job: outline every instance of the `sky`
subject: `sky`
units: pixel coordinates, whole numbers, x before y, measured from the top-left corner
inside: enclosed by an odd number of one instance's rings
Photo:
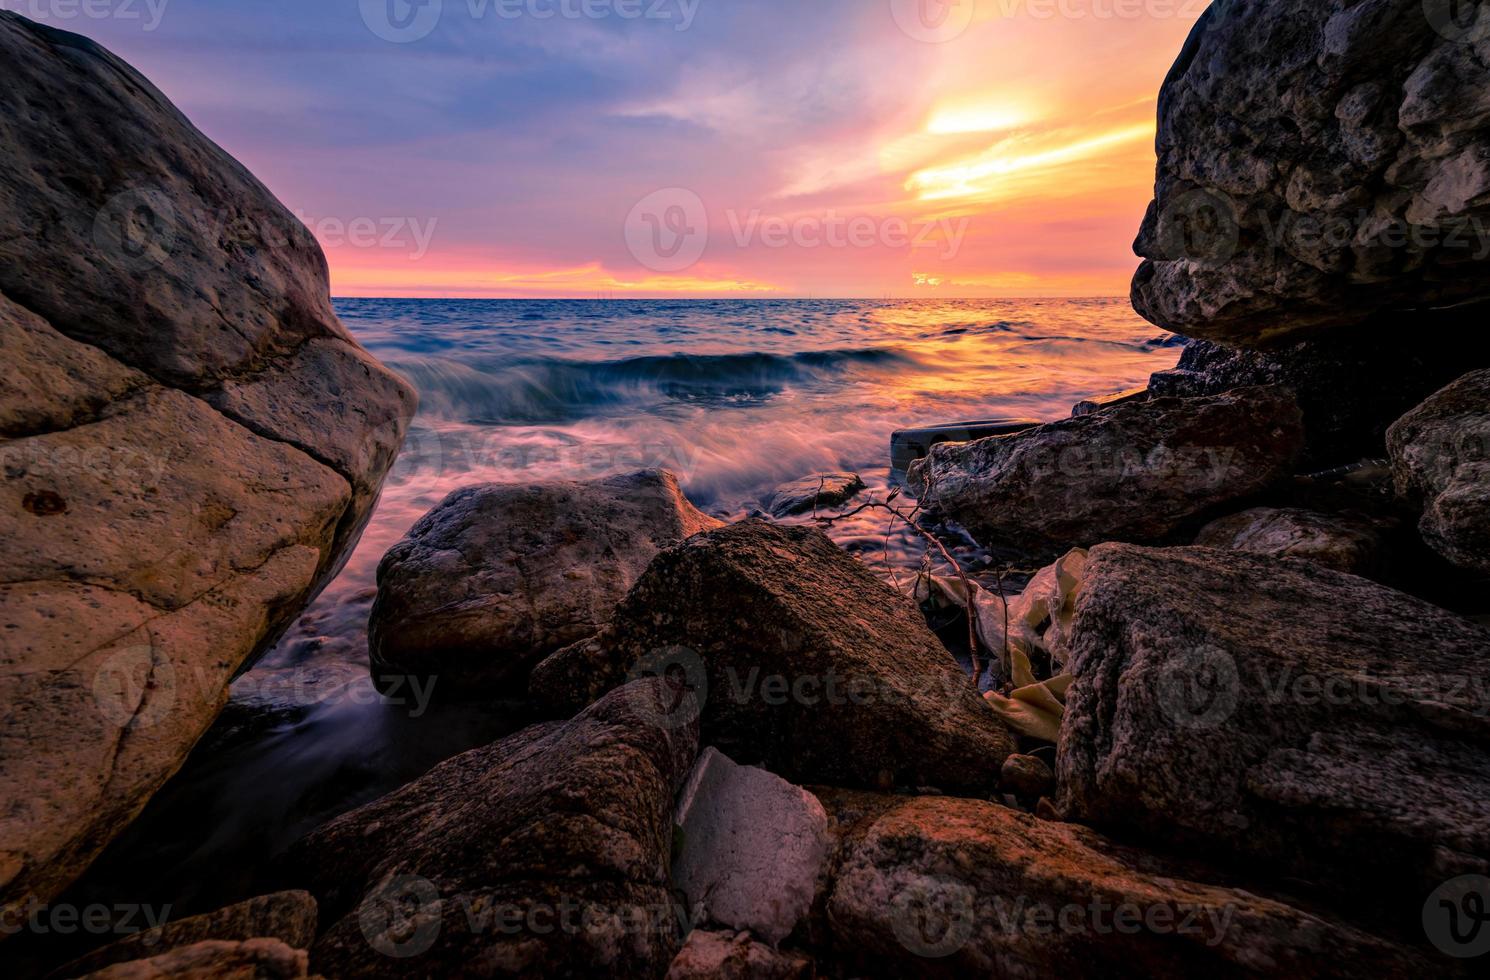
[[[97,39],[143,71],[209,136],[248,166],[322,240],[337,296],[581,297],[960,297],[1124,294],[1136,262],[1130,247],[1152,191],[1154,122],[1158,87],[1206,0],[415,0],[0,0],[0,6]]]

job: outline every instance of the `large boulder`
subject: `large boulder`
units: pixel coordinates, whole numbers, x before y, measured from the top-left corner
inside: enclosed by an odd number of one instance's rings
[[[446,976],[661,976],[679,949],[681,917],[669,890],[673,800],[697,753],[697,725],[656,723],[677,695],[668,681],[653,678],[617,690],[569,722],[542,724],[447,761],[399,791],[330,822],[296,845],[285,862],[289,873],[305,880],[331,926],[311,951],[316,969],[330,977],[397,975]]]
[[[1134,248],[1145,259],[1133,282],[1133,306],[1150,321],[1183,334],[1247,347],[1360,321],[1379,310],[1416,310],[1483,298],[1490,282],[1486,229],[1490,211],[1490,157],[1485,152],[1490,105],[1483,64],[1490,49],[1490,22],[1475,5],[1443,0],[1257,0],[1212,4],[1199,20],[1163,85],[1159,102],[1156,195]]]
[[[658,555],[599,636],[555,654],[533,672],[531,694],[554,711],[570,711],[634,676],[667,671],[688,681],[701,706],[703,739],[741,763],[761,766],[793,782],[875,787],[902,786],[985,790],[997,782],[1000,765],[1013,752],[1013,740],[927,626],[917,607],[816,529],[749,521],[697,536]]]
[[[858,805],[864,816],[846,826],[840,861],[826,908],[833,946],[857,976],[910,977],[1255,977],[1417,977],[1433,971],[1431,960],[1347,925],[1258,894],[1216,883],[1213,873],[1136,851],[1076,825],[1048,822],[986,801],[928,797],[890,799]]]
[[[1193,397],[1218,394],[1238,387],[1282,384],[1296,392],[1304,416],[1307,444],[1301,467],[1313,471],[1386,456],[1386,429],[1407,411],[1469,369],[1490,364],[1490,346],[1483,326],[1490,309],[1476,309],[1391,317],[1383,324],[1338,331],[1315,338],[1293,341],[1273,351],[1247,350],[1196,339],[1187,345],[1176,368],[1153,375],[1149,384],[1155,396]],[[1408,333],[1432,333],[1433,343],[1414,343],[1405,339]]]
[[[1280,387],[1255,387],[1202,398],[1159,398],[1047,424],[1015,435],[934,447],[927,458],[911,466],[908,481],[923,505],[964,525],[984,546],[1013,548],[1041,558],[1053,558],[1072,548],[1113,540],[1156,542],[1167,540],[1226,504],[1262,493],[1291,475],[1304,441],[1302,418],[1294,394]]]
[[[326,263],[313,238],[257,180],[199,132],[143,77],[93,42],[0,11],[0,158],[0,346],[6,367],[0,386],[0,540],[0,704],[6,706],[0,757],[0,911],[31,898],[45,902],[76,876],[176,769],[222,707],[230,679],[269,645],[337,568],[361,531],[414,408],[414,393],[357,346],[331,312]]]
[[[1388,441],[1398,493],[1424,507],[1420,528],[1429,544],[1452,563],[1481,573],[1490,574],[1490,369],[1469,374],[1439,392],[1391,426]]]
[[[1060,806],[1071,817],[1247,862],[1389,907],[1419,909],[1425,895],[1457,874],[1490,868],[1490,632],[1450,613],[1373,583],[1307,562],[1201,548],[1153,549],[1109,543],[1091,551],[1073,632],[1070,688],[1059,745]]]
[[[443,684],[453,696],[522,695],[532,666],[549,654],[596,632],[659,550],[721,524],[690,505],[671,473],[654,470],[587,483],[560,482],[531,485],[482,485],[453,492],[385,555],[378,569],[378,593],[371,616],[369,638],[374,681],[388,685],[410,676]]]
[[[1335,570],[1369,577],[1381,568],[1387,546],[1385,535],[1393,529],[1373,518],[1353,513],[1331,514],[1297,508],[1254,508],[1215,521],[1203,528],[1194,542],[1197,546],[1241,551],[1278,558],[1305,559]]]

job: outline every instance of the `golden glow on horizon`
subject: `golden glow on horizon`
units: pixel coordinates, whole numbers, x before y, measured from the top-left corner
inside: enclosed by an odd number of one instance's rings
[[[951,135],[1007,131],[1023,126],[1031,121],[1032,114],[1012,106],[995,102],[991,103],[953,105],[937,108],[927,123],[926,131],[933,135]]]
[[[705,296],[773,294],[782,291],[775,285],[727,276],[711,277],[702,274],[648,275],[626,280],[607,271],[598,263],[573,268],[494,273],[480,270],[482,263],[473,263],[456,268],[428,269],[405,267],[398,271],[377,267],[353,267],[340,262],[335,269],[334,293],[344,296],[426,295],[458,296],[465,294],[498,297],[544,297],[587,296],[600,294]]]

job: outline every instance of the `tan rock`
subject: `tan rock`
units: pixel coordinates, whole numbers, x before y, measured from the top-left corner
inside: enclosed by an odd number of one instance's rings
[[[169,951],[152,957],[115,964],[82,976],[78,980],[240,980],[293,980],[307,976],[309,956],[305,951],[293,948],[275,939],[257,938],[245,941],[208,940]]]

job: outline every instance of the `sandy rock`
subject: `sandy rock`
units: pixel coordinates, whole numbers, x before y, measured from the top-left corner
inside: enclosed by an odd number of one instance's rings
[[[1301,558],[1331,569],[1369,577],[1380,568],[1385,547],[1384,528],[1378,521],[1363,516],[1347,514],[1328,514],[1293,508],[1257,508],[1219,519],[1203,528],[1195,542],[1197,546],[1240,551],[1277,558]]]
[[[208,940],[175,949],[147,958],[113,964],[94,972],[79,976],[79,980],[223,980],[291,980],[307,976],[308,957],[306,952],[270,938],[256,938],[243,941]]]
[[[751,939],[748,934],[695,929],[689,936],[682,949],[669,968],[665,980],[811,980],[814,976],[812,960],[802,954],[779,951],[766,944]]]
[[[1441,0],[1262,0],[1212,5],[1196,25],[1165,82],[1159,100],[1156,194],[1134,248],[1145,260],[1133,280],[1133,306],[1150,321],[1189,336],[1249,346],[1361,321],[1380,310],[1410,310],[1484,298],[1490,271],[1484,252],[1490,204],[1490,171],[1483,149],[1490,112],[1483,66],[1490,43],[1490,25],[1472,9]]]
[[[1195,399],[1163,398],[1051,423],[1017,435],[935,447],[927,458],[911,467],[907,482],[925,505],[959,522],[986,546],[1014,548],[1042,558],[1054,558],[1074,546],[1084,547],[1110,540],[1162,542],[1224,504],[1260,493],[1290,475],[1303,443],[1302,419],[1293,393],[1279,387],[1258,387]]]
[[[865,488],[864,482],[856,473],[837,472],[815,475],[781,485],[776,489],[766,507],[773,517],[787,517],[819,510],[825,511],[842,506]]]
[[[1306,471],[1317,471],[1386,455],[1386,429],[1406,412],[1471,368],[1490,365],[1490,342],[1483,327],[1490,309],[1475,306],[1467,309],[1382,316],[1370,323],[1288,343],[1269,351],[1248,350],[1197,339],[1187,345],[1176,368],[1153,375],[1150,384],[1156,396],[1192,397],[1217,394],[1240,387],[1279,384],[1294,390],[1303,412],[1307,444],[1300,466]],[[1406,337],[1433,335],[1433,343],[1403,342]]]
[[[1420,528],[1426,541],[1449,561],[1467,569],[1490,574],[1490,370],[1470,373],[1437,393],[1392,426],[1388,439],[1398,493],[1424,507]]]
[[[750,932],[774,946],[787,937],[809,910],[829,850],[828,817],[814,795],[760,768],[739,766],[712,747],[703,750],[680,794],[675,821],[681,832],[681,846],[675,849],[673,884],[686,896],[691,922],[705,921]]]
[[[378,594],[370,620],[371,667],[376,682],[407,676],[433,680],[453,697],[523,694],[530,668],[550,653],[596,632],[658,551],[721,523],[699,512],[686,500],[671,473],[654,470],[592,482],[508,486],[491,484],[458,490],[422,519],[385,555],[378,569]]]
[[[262,896],[209,913],[175,921],[128,936],[93,952],[56,971],[54,977],[75,977],[134,959],[152,959],[173,950],[211,940],[243,943],[257,938],[272,938],[295,950],[308,950],[316,937],[317,909],[315,901],[306,891],[288,891]]]
[[[1112,842],[1085,828],[1045,821],[988,802],[944,797],[893,800],[848,829],[827,909],[834,946],[857,975],[888,977],[1012,976],[1017,977],[1250,977],[1260,975],[1299,977],[1415,977],[1432,968],[1426,959],[1348,926],[1256,894],[1208,882],[1196,868],[1166,862]]]
[[[7,709],[0,754],[0,910],[31,898],[46,902],[78,874],[175,770],[221,708],[229,679],[266,648],[335,570],[354,543],[415,406],[413,392],[357,347],[332,313],[325,261],[313,238],[247,171],[199,133],[150,83],[94,42],[0,11],[0,58],[7,67],[0,108],[0,347],[7,369],[0,385],[0,536],[0,701]]]
[[[1349,899],[1414,907],[1456,867],[1490,870],[1490,669],[1490,632],[1452,614],[1379,585],[1306,562],[1200,548],[1154,549],[1105,544],[1092,551],[1074,628],[1072,684],[1058,750],[1061,808],[1069,818],[1123,829],[1338,889]]]
[[[380,975],[396,968],[401,976],[645,976],[662,974],[680,948],[679,912],[670,893],[669,868],[674,797],[696,755],[697,727],[656,723],[675,693],[666,682],[652,678],[617,690],[569,722],[543,724],[444,762],[410,785],[331,822],[295,846],[285,862],[286,872],[305,880],[331,925],[311,952],[316,969],[332,977]]]
[[[816,529],[749,521],[700,535],[659,555],[598,637],[555,654],[534,671],[530,691],[535,700],[562,714],[634,676],[667,670],[680,673],[701,697],[703,740],[745,764],[758,764],[790,781],[873,787],[989,788],[997,782],[997,769],[1013,749],[1012,738],[978,697],[970,681],[925,624],[919,610]]]

